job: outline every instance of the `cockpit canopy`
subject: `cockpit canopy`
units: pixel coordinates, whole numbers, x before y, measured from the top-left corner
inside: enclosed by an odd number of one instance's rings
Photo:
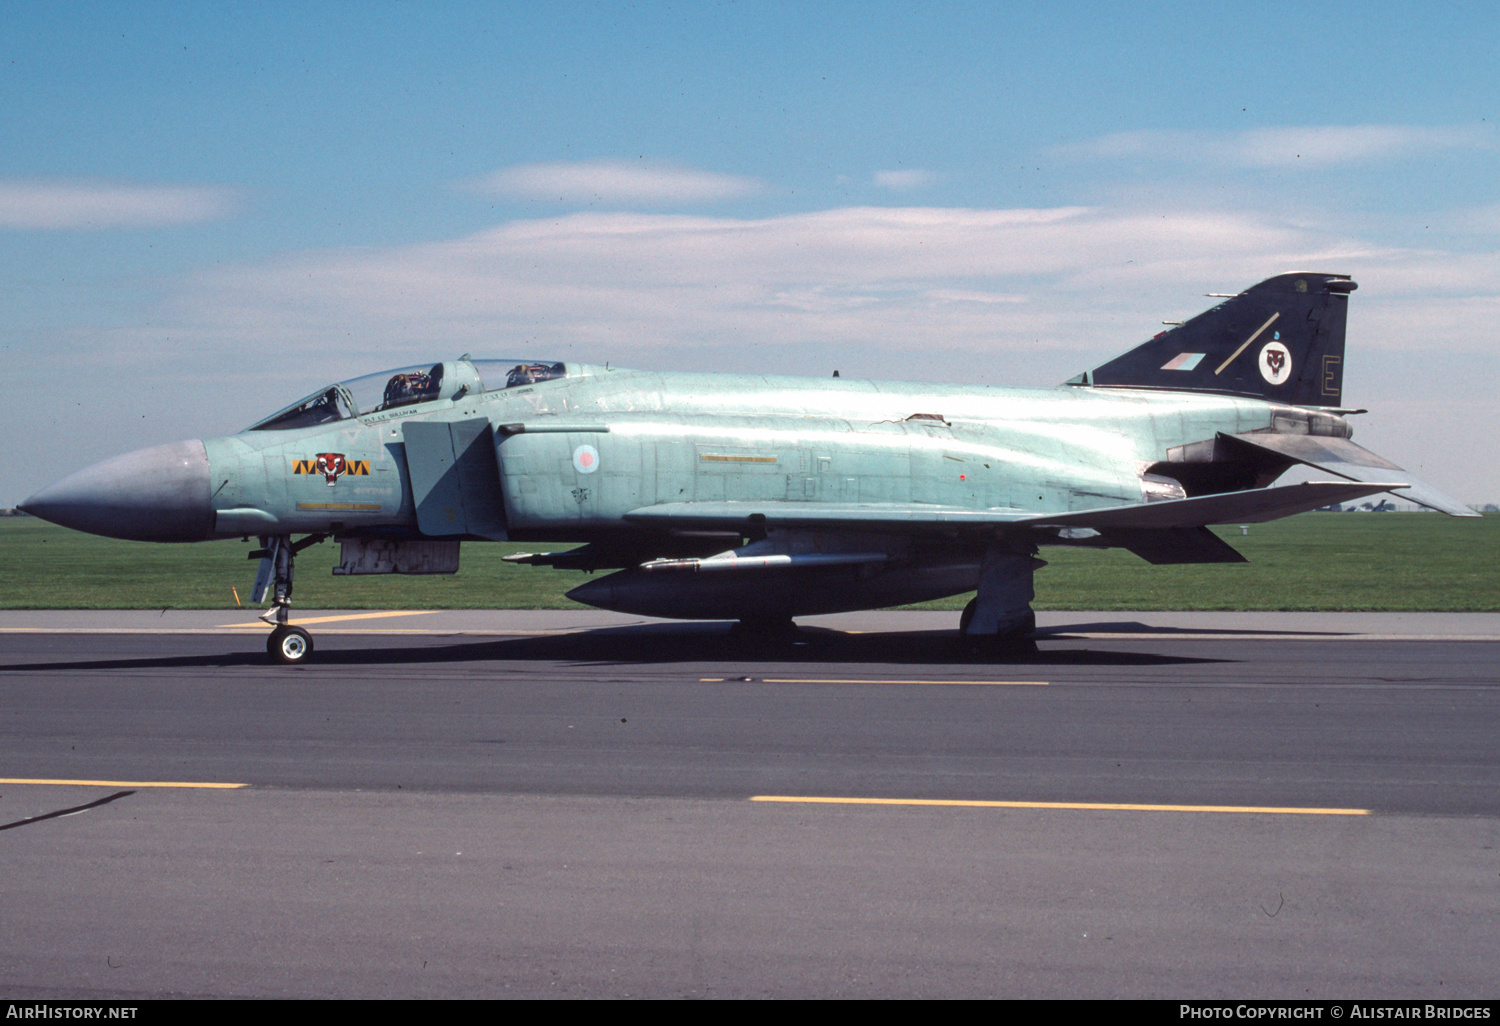
[[[565,363],[522,360],[464,360],[419,365],[381,372],[331,385],[253,425],[249,430],[288,430],[356,417],[365,417],[402,406],[442,399],[455,399],[474,392],[498,391],[566,377]]]

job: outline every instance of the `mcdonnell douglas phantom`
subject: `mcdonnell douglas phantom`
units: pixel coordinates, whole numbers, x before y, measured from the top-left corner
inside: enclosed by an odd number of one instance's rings
[[[61,525],[115,538],[173,542],[258,536],[255,603],[270,599],[268,652],[278,661],[295,664],[312,654],[311,637],[289,620],[295,554],[330,536],[343,545],[335,574],[453,573],[464,541],[573,542],[576,549],[506,557],[538,566],[615,571],[568,592],[579,603],[669,619],[735,619],[747,630],[775,633],[800,616],[913,603],[977,590],[958,622],[962,636],[998,649],[1027,644],[1035,623],[1030,606],[1039,545],[1121,546],[1152,563],[1229,563],[1245,559],[1207,525],[1266,521],[1387,491],[1455,517],[1473,512],[1354,442],[1342,393],[1347,305],[1356,282],[1341,274],[1287,273],[1265,280],[1092,370],[1053,388],[977,387],[926,382],[644,372],[536,359],[458,359],[409,367],[331,384],[233,436],[180,442],[132,452],[84,469],[28,498],[20,508]],[[1274,481],[1300,463],[1330,478],[1278,487]]]

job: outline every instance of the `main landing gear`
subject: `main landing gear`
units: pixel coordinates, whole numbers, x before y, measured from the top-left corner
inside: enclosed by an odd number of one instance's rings
[[[309,660],[314,648],[310,634],[303,628],[289,624],[295,553],[322,541],[327,535],[311,535],[294,544],[287,535],[261,537],[262,548],[249,554],[249,558],[261,560],[251,600],[258,604],[270,593],[273,605],[259,618],[274,626],[267,640],[267,651],[273,661],[292,666]]]
[[[1029,604],[1034,597],[1033,574],[1046,563],[1035,558],[1035,546],[1020,542],[995,542],[988,547],[982,563],[978,594],[961,613],[959,628],[964,645],[975,654],[990,658],[1022,658],[1036,655],[1036,617]]]

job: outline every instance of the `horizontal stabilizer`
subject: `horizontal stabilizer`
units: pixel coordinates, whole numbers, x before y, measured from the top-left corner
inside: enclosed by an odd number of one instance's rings
[[[1414,479],[1401,468],[1345,438],[1292,434],[1248,433],[1225,436],[1250,447],[1283,456],[1323,471],[1356,481],[1403,479],[1408,483],[1393,490],[1396,496],[1453,516],[1476,518],[1479,514],[1433,487]]]

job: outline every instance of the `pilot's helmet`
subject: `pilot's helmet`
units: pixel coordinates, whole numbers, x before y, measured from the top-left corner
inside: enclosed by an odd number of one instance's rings
[[[407,375],[397,373],[390,378],[385,388],[383,398],[383,405],[388,405],[399,402],[405,397]]]

